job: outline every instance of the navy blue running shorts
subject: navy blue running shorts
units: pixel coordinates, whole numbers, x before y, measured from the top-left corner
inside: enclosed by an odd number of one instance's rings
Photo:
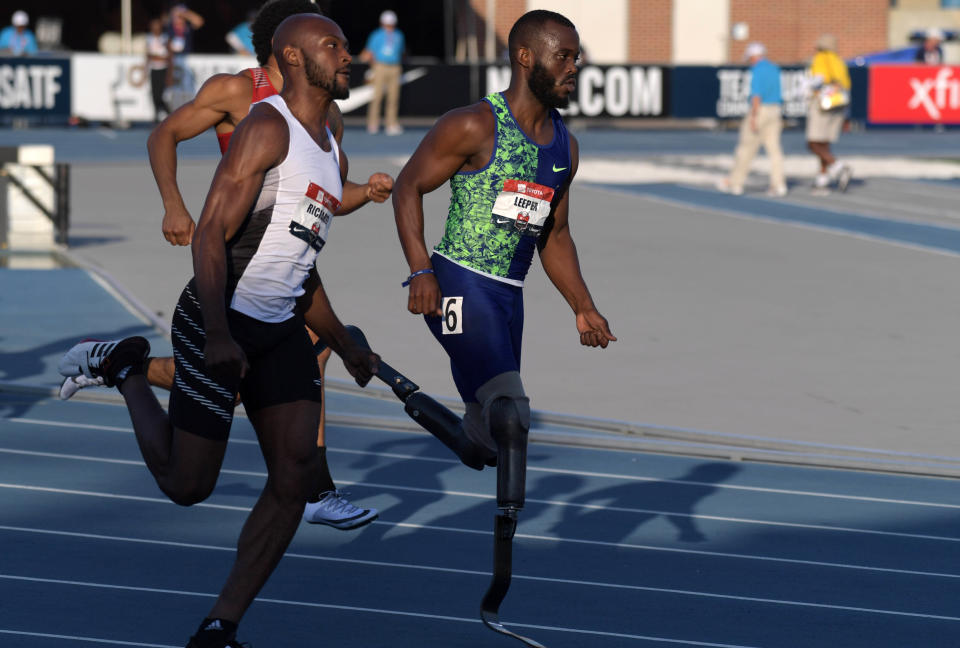
[[[441,316],[425,316],[425,320],[432,333],[450,357],[453,378],[464,402],[477,402],[476,390],[492,378],[505,372],[520,370],[521,345],[524,315],[522,287],[511,285],[472,271],[437,254],[433,254],[431,259],[443,300]]]
[[[297,314],[282,323],[266,323],[228,308],[227,314],[231,335],[247,356],[249,369],[244,378],[215,376],[205,369],[203,357],[205,338],[202,316],[193,279],[184,290],[177,305],[172,324],[175,376],[169,404],[169,420],[176,427],[209,439],[224,440],[228,438],[238,392],[248,413],[273,405],[304,400],[322,402],[321,380],[315,354],[301,316]]]

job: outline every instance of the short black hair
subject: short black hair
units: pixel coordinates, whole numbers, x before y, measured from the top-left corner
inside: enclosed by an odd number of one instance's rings
[[[543,29],[548,22],[553,22],[572,29],[576,29],[575,25],[567,18],[559,13],[547,10],[532,10],[521,16],[514,24],[509,33],[508,40],[508,48],[511,60],[514,60],[516,50],[521,46],[529,43],[536,33]]]
[[[309,13],[323,15],[323,13],[317,4],[311,0],[269,0],[261,8],[251,24],[252,41],[258,62],[261,66],[266,64],[272,52],[272,47],[271,43],[274,33],[281,22],[291,15]]]

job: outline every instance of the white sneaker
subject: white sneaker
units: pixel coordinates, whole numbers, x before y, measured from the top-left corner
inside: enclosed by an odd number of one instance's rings
[[[394,136],[402,134],[404,130],[400,125],[396,125],[386,127],[385,132],[388,136]]]
[[[787,195],[788,191],[787,186],[780,186],[778,187],[771,187],[767,190],[766,195],[770,197],[783,197]]]
[[[845,192],[852,177],[852,170],[848,165],[844,164],[840,170],[837,177],[837,187],[840,192]]]
[[[728,179],[722,179],[716,183],[716,187],[718,191],[725,193],[738,196],[743,194],[744,192],[742,187],[733,187],[730,183]]]
[[[61,400],[68,400],[78,391],[84,388],[98,386],[105,386],[105,379],[101,376],[90,378],[82,374],[76,376],[72,376],[65,378],[60,387],[59,396]]]
[[[355,506],[345,499],[345,492],[338,490],[325,492],[321,494],[319,501],[307,503],[304,511],[303,518],[306,522],[313,524],[325,524],[341,530],[349,530],[363,526],[377,519],[379,513],[377,509],[370,508],[364,509]]]
[[[814,187],[820,189],[827,188],[830,184],[830,178],[828,174],[824,173],[819,173],[814,180]]]

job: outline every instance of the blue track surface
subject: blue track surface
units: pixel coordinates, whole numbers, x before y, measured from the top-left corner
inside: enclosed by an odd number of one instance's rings
[[[954,481],[741,463],[537,444],[531,447],[527,507],[522,514],[515,549],[515,580],[500,613],[507,625],[554,648],[692,646],[896,648],[960,646],[960,573],[955,560],[960,542],[960,505]],[[75,646],[181,646],[210,605],[229,568],[236,536],[265,479],[263,462],[247,420],[238,419],[217,490],[207,502],[184,510],[165,500],[141,462],[125,408],[111,403],[57,401],[41,393],[0,392],[0,644],[28,648]],[[382,509],[379,521],[353,533],[303,525],[278,569],[243,621],[240,638],[257,646],[470,647],[520,645],[484,629],[476,616],[491,568],[494,473],[468,471],[426,434],[371,427],[330,425],[327,431],[332,472],[354,501]],[[105,338],[150,331],[82,270],[33,271],[0,269],[0,366],[2,381],[55,386],[55,362],[79,330]],[[372,415],[405,419],[398,402],[330,394],[331,416]]]

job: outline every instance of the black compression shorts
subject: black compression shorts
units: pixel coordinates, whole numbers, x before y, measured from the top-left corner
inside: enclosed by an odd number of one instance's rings
[[[228,437],[237,395],[241,396],[245,409],[250,412],[270,406],[302,400],[322,401],[321,381],[316,358],[301,316],[297,314],[282,323],[266,323],[228,308],[228,321],[231,335],[245,353],[250,366],[245,378],[216,376],[206,370],[203,358],[205,339],[202,316],[193,279],[182,292],[173,317],[172,331],[175,366],[175,378],[170,398],[169,411],[171,423],[177,427],[206,438],[225,441]]]

